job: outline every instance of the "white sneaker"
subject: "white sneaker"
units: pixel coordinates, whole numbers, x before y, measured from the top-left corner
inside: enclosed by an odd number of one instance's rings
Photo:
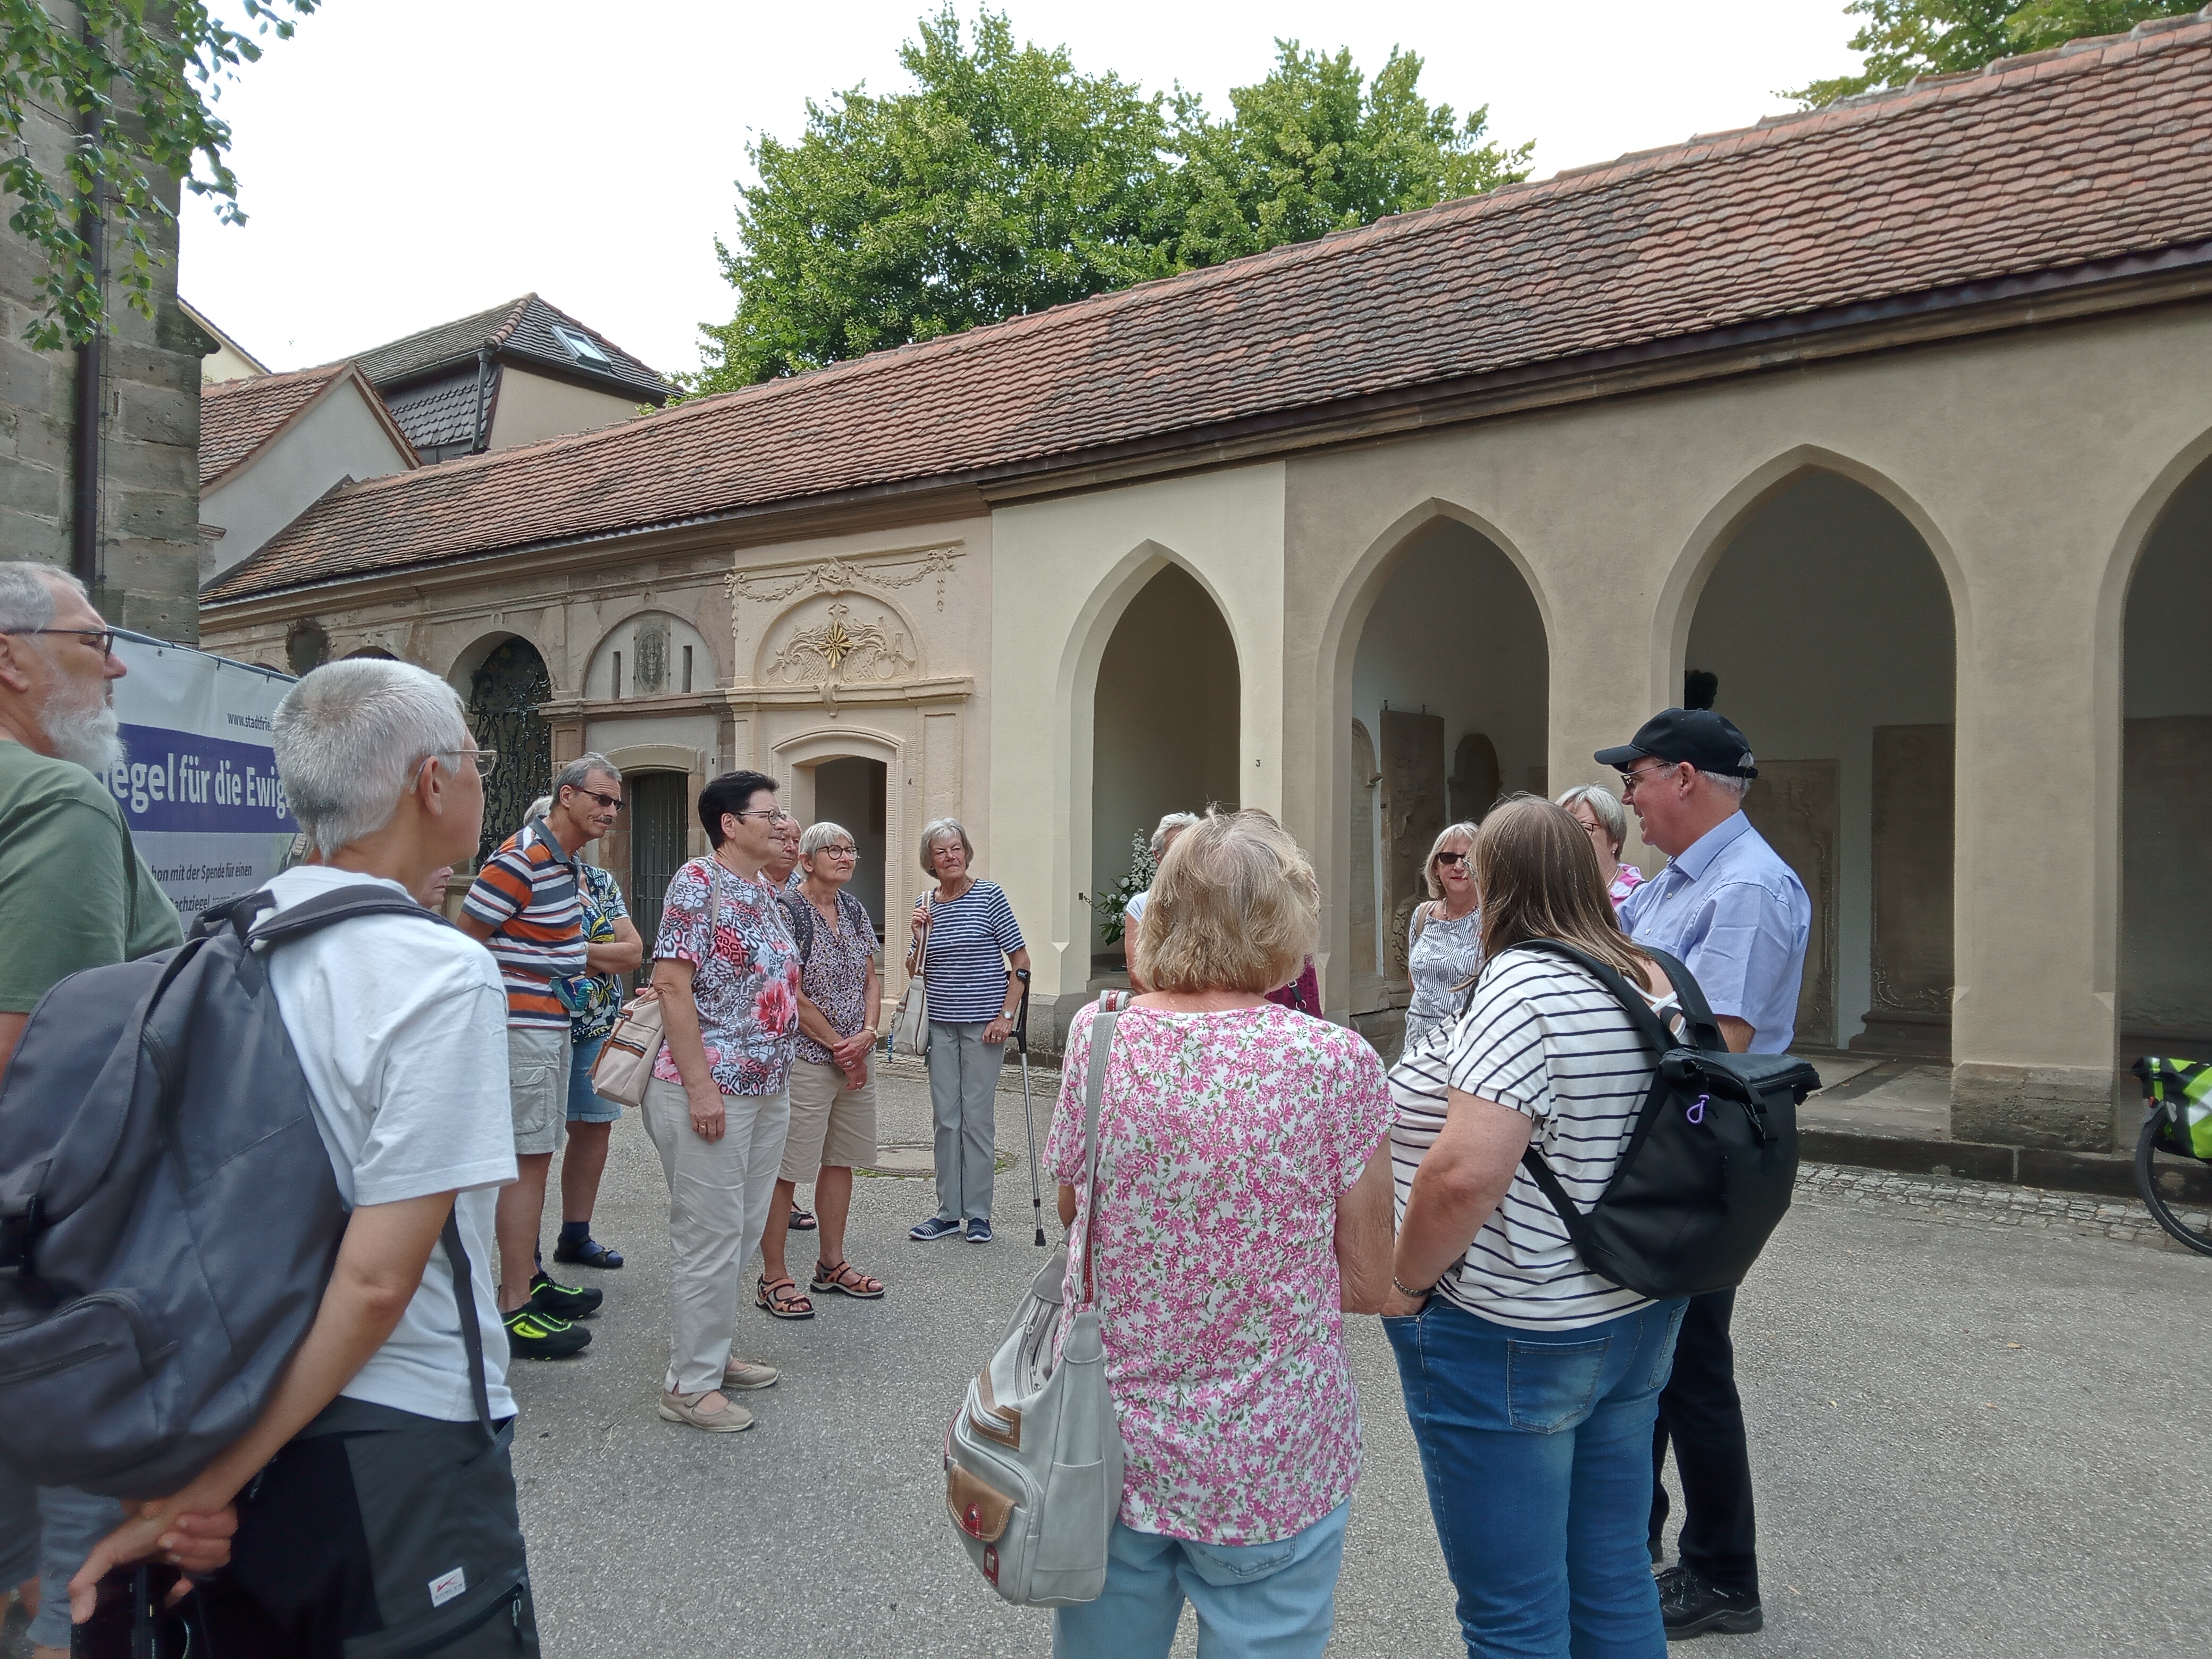
[[[732,1355],[726,1364],[724,1375],[724,1387],[740,1391],[752,1391],[768,1389],[775,1385],[780,1378],[779,1368],[763,1363],[750,1361]]]
[[[750,1413],[726,1400],[717,1411],[702,1410],[701,1403],[712,1390],[695,1395],[664,1393],[658,1407],[658,1414],[665,1420],[684,1424],[710,1432],[736,1432],[752,1427],[755,1420]]]

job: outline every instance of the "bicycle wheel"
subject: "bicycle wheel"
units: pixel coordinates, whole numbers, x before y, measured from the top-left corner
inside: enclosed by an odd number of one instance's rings
[[[2137,1188],[2152,1216],[2165,1231],[2193,1251],[2212,1257],[2212,1219],[2196,1226],[2171,1206],[2158,1188],[2153,1155],[2156,1132],[2162,1120],[2162,1112],[2154,1112],[2146,1121],[2139,1137],[2135,1162]]]

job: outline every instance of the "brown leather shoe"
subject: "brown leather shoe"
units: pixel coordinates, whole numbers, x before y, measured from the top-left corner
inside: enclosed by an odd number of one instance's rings
[[[719,1410],[709,1412],[701,1408],[701,1403],[712,1390],[693,1395],[664,1393],[658,1407],[659,1416],[669,1421],[684,1424],[710,1432],[738,1432],[752,1427],[755,1420],[750,1413],[726,1400]]]

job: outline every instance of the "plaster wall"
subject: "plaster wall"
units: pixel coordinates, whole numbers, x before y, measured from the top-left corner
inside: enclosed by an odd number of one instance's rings
[[[199,580],[204,587],[243,562],[329,490],[345,479],[365,480],[406,470],[410,463],[364,398],[358,385],[349,379],[341,380],[240,467],[222,478],[200,499],[199,523],[221,528],[223,535],[201,548]]]
[[[598,430],[635,417],[643,400],[624,398],[528,372],[511,362],[501,366],[500,382],[488,447],[495,450],[556,436]]]
[[[2212,308],[2199,304],[1859,357],[1513,416],[1317,453],[1286,464],[1284,536],[1285,806],[1287,821],[1317,855],[1332,953],[1346,951],[1349,856],[1340,805],[1350,786],[1353,660],[1360,629],[1405,538],[1442,514],[1480,528],[1524,569],[1550,636],[1550,787],[1607,778],[1589,757],[1677,698],[1697,599],[1736,530],[1775,490],[1820,470],[1863,483],[1891,503],[1926,544],[1950,597],[1958,634],[1954,1131],[2039,1144],[2106,1145],[2110,1134],[2118,913],[2121,596],[2142,540],[2173,490],[2212,449]],[[2032,824],[2014,810],[2027,777],[2036,779]],[[1345,1007],[1344,977],[1329,975],[1326,1006]]]
[[[1873,902],[1873,729],[1880,726],[1948,723],[1954,717],[1952,617],[1941,573],[1913,529],[1894,508],[1863,487],[1828,473],[1812,474],[1787,487],[1754,514],[1731,540],[1699,598],[1689,635],[1687,665],[1718,674],[1716,708],[1742,727],[1760,762],[1828,759],[1839,761],[1837,1033],[1800,1033],[1800,1042],[1846,1042],[1860,1031],[1873,994],[1869,971]]]
[[[1285,601],[1284,466],[1272,463],[1000,508],[994,514],[990,657],[994,686],[989,793],[1005,828],[988,872],[1006,886],[1031,951],[1036,1003],[1055,1013],[1054,1040],[1084,997],[1095,932],[1085,893],[1094,872],[1093,722],[1099,666],[1117,621],[1148,581],[1170,562],[1182,564],[1222,614],[1239,665],[1237,770],[1240,804],[1280,811],[1284,744],[1281,623]]]

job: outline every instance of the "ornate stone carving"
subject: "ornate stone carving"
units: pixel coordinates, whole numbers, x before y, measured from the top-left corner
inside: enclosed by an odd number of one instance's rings
[[[872,623],[855,620],[850,605],[841,599],[828,605],[825,617],[809,626],[798,618],[779,646],[772,639],[759,676],[763,684],[835,686],[884,683],[914,675],[920,665],[904,633],[891,618],[878,612]]]
[[[739,601],[774,604],[807,593],[827,593],[863,588],[888,592],[911,587],[933,576],[936,582],[936,609],[942,612],[945,603],[945,580],[963,552],[957,544],[852,562],[831,557],[800,570],[784,569],[768,573],[734,572],[725,583],[733,607]]]

